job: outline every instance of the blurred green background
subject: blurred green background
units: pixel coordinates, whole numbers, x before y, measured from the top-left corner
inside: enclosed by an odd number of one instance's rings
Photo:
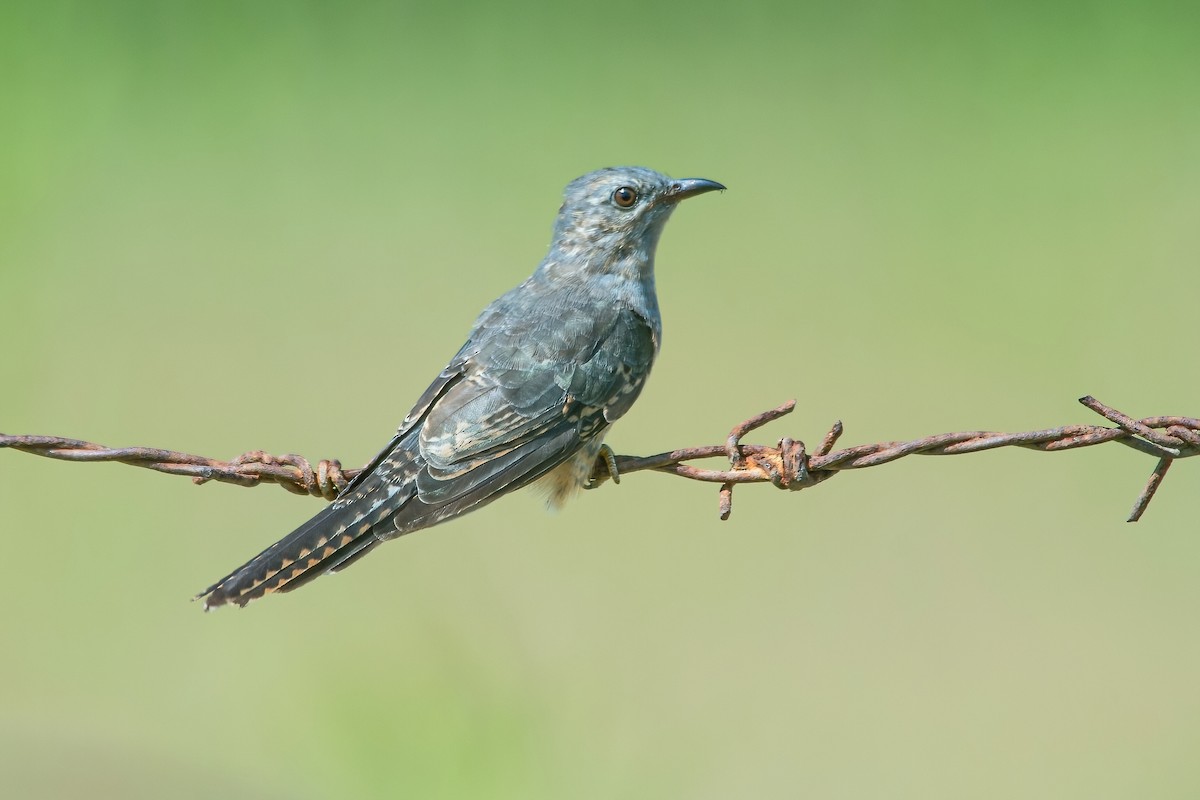
[[[1200,413],[1195,304],[1200,288],[1200,24],[1195,5],[1102,3],[681,3],[527,4],[7,2],[0,14],[0,430],[157,446],[228,458],[253,448],[365,462],[460,343],[479,308],[528,275],[542,255],[564,183],[597,166],[630,163],[726,182],[731,191],[690,201],[668,226],[657,261],[666,343],[645,395],[608,441],[630,455],[721,441],[733,422],[797,396],[798,412],[752,438],[817,440],[835,418],[846,420],[845,445],[964,429],[1024,430],[1094,420],[1074,399],[1088,392],[1135,415]],[[73,465],[0,452],[0,778],[13,797],[474,797],[525,798],[1198,797],[1200,790],[1198,465],[1180,462],[1141,524],[1122,521],[1154,462],[1123,447],[1051,455],[1009,450],[952,459],[910,459],[790,496],[761,486],[739,489],[731,522],[717,522],[715,488],[648,473],[585,496],[556,516],[527,495],[388,546],[350,571],[243,610],[206,615],[187,598],[319,509],[320,501],[170,478],[117,465]]]

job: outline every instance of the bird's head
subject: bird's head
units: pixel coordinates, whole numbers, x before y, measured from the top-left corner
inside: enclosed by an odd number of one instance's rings
[[[633,257],[651,259],[664,224],[680,200],[714,190],[724,190],[726,186],[708,179],[674,179],[645,167],[616,167],[593,171],[571,182],[565,189],[564,200],[555,223],[551,255],[558,258],[582,259],[596,266]]]

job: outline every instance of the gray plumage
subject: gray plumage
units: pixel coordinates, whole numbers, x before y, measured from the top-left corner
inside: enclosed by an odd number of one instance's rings
[[[654,285],[654,254],[663,226],[680,199],[724,187],[704,179],[674,180],[644,167],[598,169],[567,185],[548,254],[531,277],[492,303],[477,319],[465,344],[416,403],[391,441],[333,503],[283,539],[201,593],[207,610],[230,602],[241,606],[268,593],[293,590],[323,573],[345,567],[385,540],[452,518],[541,479],[555,505],[588,481],[608,426],[624,414],[640,394],[660,345],[661,322]]]

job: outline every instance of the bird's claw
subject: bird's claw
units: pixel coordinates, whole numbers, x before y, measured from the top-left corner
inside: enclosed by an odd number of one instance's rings
[[[584,488],[590,490],[598,487],[611,477],[615,484],[620,484],[620,473],[617,465],[614,451],[606,444],[601,444],[591,475]]]

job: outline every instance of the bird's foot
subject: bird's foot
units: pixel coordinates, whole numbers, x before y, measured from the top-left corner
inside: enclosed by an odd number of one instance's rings
[[[598,454],[589,479],[583,488],[590,489],[599,488],[610,476],[615,484],[620,484],[620,475],[614,451],[606,444],[602,444]]]

